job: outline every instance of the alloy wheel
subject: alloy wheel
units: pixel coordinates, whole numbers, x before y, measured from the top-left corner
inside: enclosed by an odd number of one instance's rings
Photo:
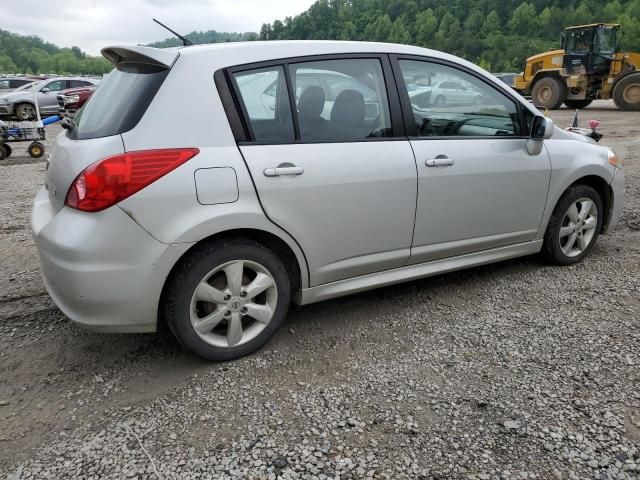
[[[589,198],[581,198],[569,206],[563,218],[559,233],[560,248],[567,257],[574,257],[583,253],[590,245],[595,235],[597,226],[597,208],[595,203]]]
[[[219,266],[208,273],[198,284],[192,296],[190,307],[190,318],[193,329],[200,338],[211,345],[218,347],[236,347],[252,340],[264,330],[271,320],[276,309],[278,295],[274,277],[265,267],[256,262],[247,260],[235,260]]]

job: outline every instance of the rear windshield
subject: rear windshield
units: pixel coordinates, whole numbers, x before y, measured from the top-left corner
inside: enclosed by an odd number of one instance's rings
[[[74,119],[75,127],[68,134],[71,139],[86,139],[110,136],[120,134],[130,130],[136,126],[169,72],[169,69],[155,65],[143,64],[125,63],[120,64],[107,75],[89,100],[80,110]]]

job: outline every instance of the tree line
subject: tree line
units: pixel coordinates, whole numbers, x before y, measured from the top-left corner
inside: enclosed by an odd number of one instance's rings
[[[47,74],[51,73],[64,74],[87,74],[100,75],[111,70],[112,65],[101,57],[88,56],[77,47],[67,48],[60,48],[53,44],[46,42],[37,36],[25,36],[16,34],[0,29],[0,73]]]
[[[523,2],[519,0],[319,0],[301,14],[264,24],[258,33],[244,32],[193,31],[185,36],[196,44],[260,40],[293,39],[328,39],[374,41],[411,44],[449,52],[479,64],[486,69],[495,72],[522,70],[526,57],[559,46],[559,34],[563,27],[595,22],[615,22],[623,24],[622,48],[632,51],[640,51],[640,0],[532,0]],[[103,74],[113,68],[104,58],[88,56],[77,47],[60,48],[35,36],[23,36],[0,30],[0,72],[88,74]],[[169,38],[149,45],[162,48],[182,45],[177,38]]]
[[[526,2],[519,0],[318,0],[307,10],[299,15],[263,24],[259,36],[261,40],[285,39],[328,39],[374,41],[410,44],[441,50],[463,57],[493,71],[521,71],[527,56],[559,46],[560,31],[566,26],[598,22],[615,22],[623,24],[624,31],[622,47],[640,52],[640,0],[615,0],[611,1],[593,0],[533,0]]]

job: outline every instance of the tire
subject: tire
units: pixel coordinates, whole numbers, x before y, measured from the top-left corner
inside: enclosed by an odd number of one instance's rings
[[[16,106],[15,110],[15,114],[17,118],[21,121],[26,121],[34,119],[36,116],[35,108],[33,104],[29,103],[21,103]]]
[[[604,212],[602,200],[598,192],[591,187],[584,185],[574,185],[565,192],[558,202],[549,221],[545,235],[542,252],[548,261],[560,265],[571,265],[580,261],[591,252],[601,231]],[[571,207],[575,207],[573,213],[569,212]]]
[[[228,238],[200,245],[179,262],[167,281],[161,302],[161,317],[179,342],[203,358],[214,361],[229,361],[255,352],[270,339],[285,319],[289,307],[291,292],[289,277],[283,264],[276,254],[261,244],[245,238]],[[251,284],[256,292],[267,284],[271,285],[257,295],[251,295]],[[262,321],[252,318],[252,310],[257,317],[264,315]],[[232,278],[241,279],[242,287]],[[241,327],[231,328],[232,324]],[[195,330],[199,322],[201,327]]]
[[[434,106],[443,106],[446,104],[446,100],[444,96],[442,95],[440,95],[436,97],[434,101]]]
[[[555,110],[559,108],[564,102],[566,94],[566,86],[560,79],[553,77],[544,77],[534,83],[532,91],[532,100],[535,106]]]
[[[44,155],[45,151],[45,147],[42,143],[35,141],[37,142],[33,142],[28,146],[27,150],[29,154],[32,158],[40,158]]]
[[[8,144],[2,144],[2,146],[6,151],[6,156],[3,158],[7,158],[10,157],[12,153],[12,149],[10,145]]]
[[[564,102],[565,106],[566,106],[571,109],[581,109],[585,108],[590,105],[593,101],[593,99],[581,99],[579,100],[565,100]]]
[[[7,145],[3,144],[0,144],[0,160],[4,160],[4,159],[9,157],[10,153],[7,148]]]
[[[614,87],[612,96],[615,104],[620,110],[635,111],[640,111],[640,73],[634,73],[625,76],[617,82],[617,83]]]

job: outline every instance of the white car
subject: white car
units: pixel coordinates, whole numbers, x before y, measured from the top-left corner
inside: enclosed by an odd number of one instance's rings
[[[255,351],[272,336],[285,319],[291,301],[303,305],[338,296],[459,269],[542,252],[549,261],[562,265],[577,263],[592,251],[596,239],[616,226],[623,205],[624,175],[616,153],[584,136],[561,130],[509,87],[475,65],[445,53],[403,45],[356,42],[272,41],[191,46],[165,50],[138,46],[105,48],[102,54],[116,66],[56,140],[45,173],[45,184],[35,199],[31,222],[47,289],[58,306],[73,321],[89,329],[107,332],[153,332],[160,322],[167,324],[178,340],[207,359],[229,360]],[[412,80],[427,77],[452,79],[482,96],[482,103],[452,108],[422,108],[411,103]]]

